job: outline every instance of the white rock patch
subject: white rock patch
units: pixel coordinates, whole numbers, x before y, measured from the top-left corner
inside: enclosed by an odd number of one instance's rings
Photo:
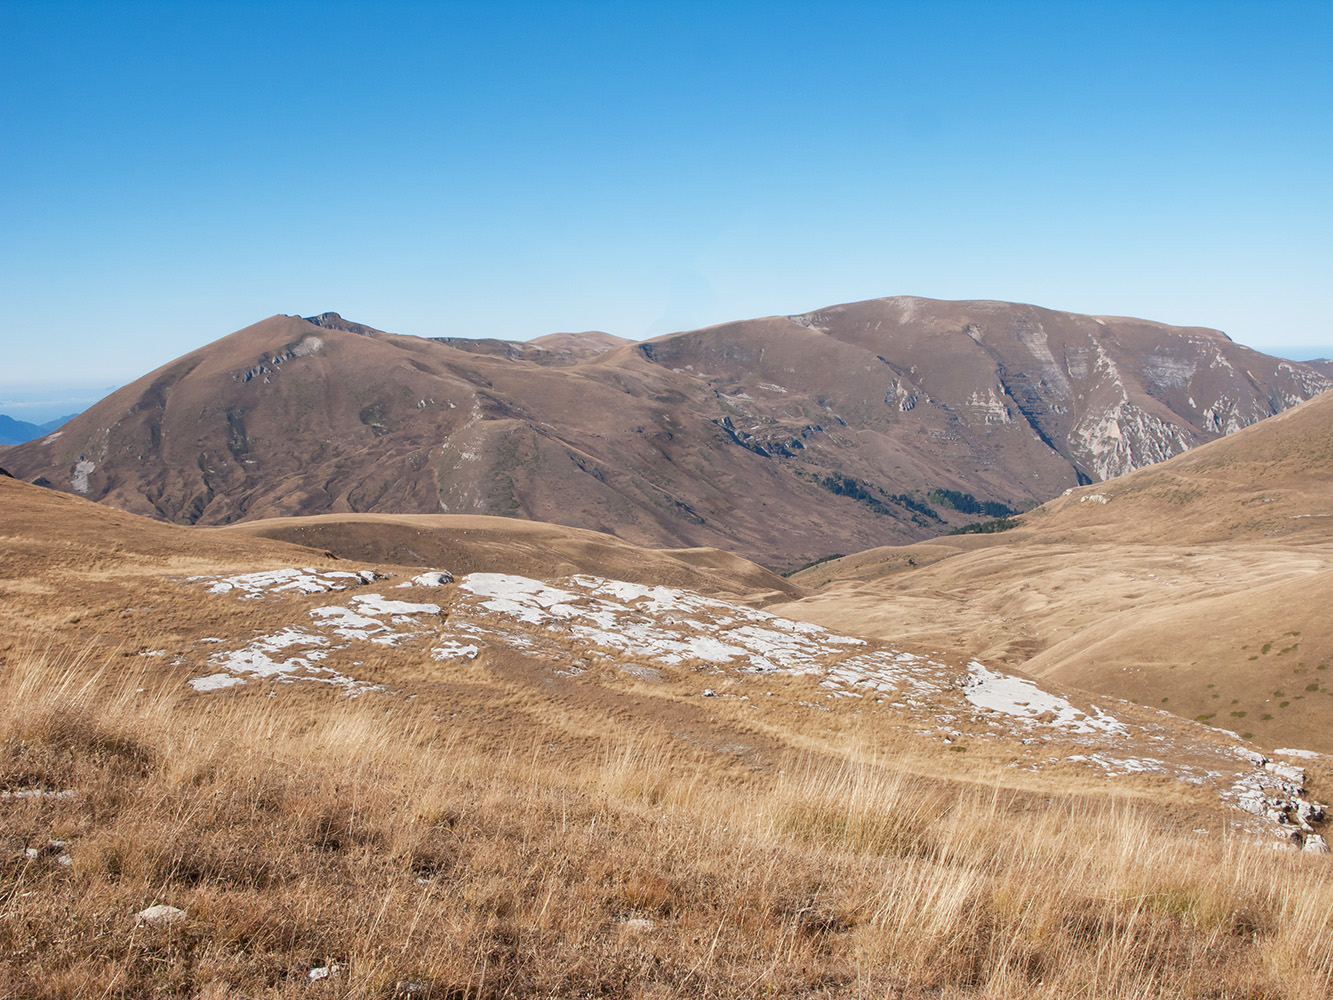
[[[93,462],[81,457],[72,468],[71,488],[78,493],[87,495],[89,488],[89,477],[96,467]]]
[[[388,600],[378,594],[355,595],[351,602],[363,613],[375,615],[414,615],[423,614],[438,615],[442,608],[436,603],[415,603],[403,601]]]
[[[205,677],[195,678],[189,681],[190,686],[196,691],[202,692],[219,690],[246,683],[243,679],[233,674],[225,673],[217,673]]]
[[[905,726],[962,751],[976,741],[1003,740],[1022,745],[1012,765],[1036,771],[1062,761],[1097,769],[1109,779],[1151,774],[1215,788],[1222,799],[1255,818],[1235,821],[1251,829],[1281,829],[1299,843],[1318,836],[1311,824],[1322,822],[1324,807],[1304,797],[1302,768],[1270,761],[1233,734],[1224,742],[1218,729],[1198,741],[1153,722],[1127,722],[1089,704],[1084,709],[1024,678],[1004,674],[974,660],[962,666],[938,653],[912,653],[689,591],[578,575],[550,583],[510,574],[479,573],[466,576],[449,594],[447,613],[441,603],[393,600],[380,593],[355,593],[309,611],[304,622],[249,641],[236,650],[218,642],[207,659],[210,672],[189,682],[197,692],[220,691],[252,678],[277,683],[309,681],[331,684],[351,695],[378,688],[340,672],[356,667],[357,643],[400,646],[445,664],[476,660],[483,649],[510,650],[562,676],[634,677],[646,670],[659,680],[668,668],[701,673],[699,688],[730,697],[715,677],[777,673],[813,675],[824,690],[819,702],[793,702],[812,710],[859,712],[872,699],[907,715]],[[324,592],[356,587],[378,577],[374,572],[348,573],[295,569],[209,579],[210,590],[244,598]],[[410,586],[444,586],[449,574],[434,570],[410,580]],[[1046,740],[1057,739],[1066,756],[1047,756]],[[1314,758],[1311,751],[1283,750],[1288,758]],[[1127,705],[1125,719],[1138,718]]]
[[[318,336],[312,335],[308,335],[291,351],[293,357],[303,357],[310,356],[320,351],[324,345],[323,339]]]
[[[440,661],[449,661],[469,659],[475,659],[480,651],[476,644],[459,642],[452,640],[446,640],[430,650],[433,659]]]
[[[1317,759],[1322,755],[1317,752],[1308,750],[1288,748],[1279,748],[1273,751],[1276,754],[1301,759]]]
[[[965,699],[974,706],[1032,721],[1050,712],[1053,717],[1049,724],[1078,733],[1102,732],[1122,734],[1127,731],[1124,723],[1094,708],[1095,716],[1090,716],[1078,710],[1065,699],[1042,690],[1030,680],[990,671],[978,662],[974,661],[968,665],[970,676],[965,689]]]
[[[271,595],[288,593],[311,594],[342,590],[370,583],[380,577],[372,570],[363,570],[355,572],[305,569],[282,569],[218,578],[188,578],[192,581],[205,580],[210,581],[207,592],[218,594],[238,592],[243,599],[256,599]]]
[[[325,663],[331,652],[345,649],[350,642],[363,641],[383,645],[399,645],[428,634],[429,625],[442,612],[439,604],[389,600],[379,593],[353,595],[348,605],[330,605],[310,610],[311,627],[290,626],[276,633],[253,640],[239,649],[218,651],[209,657],[210,666],[226,671],[192,679],[189,685],[198,692],[217,691],[243,683],[244,675],[288,683],[299,680],[334,684],[353,694],[375,687],[338,672]],[[227,593],[238,590],[243,600],[288,590],[303,593],[317,593],[344,588],[350,578],[360,584],[379,577],[372,570],[351,574],[317,574],[313,571],[282,570],[228,578],[214,583],[209,592]]]

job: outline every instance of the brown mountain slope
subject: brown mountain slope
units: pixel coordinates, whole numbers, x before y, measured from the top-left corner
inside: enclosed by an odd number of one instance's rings
[[[602,354],[634,341],[598,331],[588,331],[577,333],[559,333],[546,335],[524,342],[490,339],[475,339],[458,337],[432,338],[433,341],[469,353],[495,356],[509,359],[530,361],[544,365],[566,365]]]
[[[793,578],[820,593],[782,611],[836,627],[858,626],[875,634],[945,644],[999,664],[1071,685],[1139,701],[1247,733],[1268,744],[1333,749],[1333,625],[1326,611],[1333,601],[1333,395],[1316,398],[1277,417],[1153,467],[1063,496],[1024,516],[1022,528],[996,535],[941,538],[919,545],[869,551],[818,566]]]
[[[825,555],[926,537],[989,512],[1028,506],[1075,485],[1156,461],[1272,414],[1331,385],[1315,368],[1259,355],[1212,331],[1070,314],[1011,304],[895,298],[725,325],[630,345],[596,334],[561,335],[524,345],[498,341],[431,340],[387,334],[328,313],[311,321],[278,315],[186,355],[109,396],[54,435],[0,453],[14,474],[168,521],[209,524],[295,514],[368,512],[498,514],[610,532],[636,544],[721,547],[785,568]]]

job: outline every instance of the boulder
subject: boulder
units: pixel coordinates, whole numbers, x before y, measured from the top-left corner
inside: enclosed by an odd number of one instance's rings
[[[1268,807],[1265,799],[1261,792],[1248,792],[1240,797],[1237,801],[1238,808],[1255,815],[1263,815]]]
[[[1305,777],[1305,771],[1300,767],[1272,762],[1268,762],[1263,765],[1265,770],[1300,787],[1304,787]]]
[[[137,913],[136,917],[139,923],[154,926],[162,926],[174,924],[185,919],[187,911],[168,905],[158,904],[149,907]]]
[[[1324,816],[1324,809],[1320,804],[1297,798],[1295,802],[1295,806],[1299,820],[1303,823],[1319,822]]]
[[[438,587],[453,581],[452,574],[446,571],[429,571],[412,578],[409,582],[412,586],[423,587]]]

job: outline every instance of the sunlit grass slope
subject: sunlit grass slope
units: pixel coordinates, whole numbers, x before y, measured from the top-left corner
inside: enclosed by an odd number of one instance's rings
[[[608,723],[591,737],[577,767],[549,748],[554,731],[537,722],[498,746],[480,728],[443,726],[433,710],[365,698],[196,700],[87,661],[72,664],[35,655],[9,662],[0,681],[0,784],[5,858],[0,883],[0,994],[25,997],[343,995],[361,997],[644,996],[1236,996],[1305,998],[1326,995],[1333,970],[1333,871],[1325,860],[1170,828],[1149,810],[1123,803],[1028,797],[911,777],[889,756],[855,740],[813,755],[793,752],[780,770],[745,774],[709,766],[709,755]],[[183,909],[179,922],[145,927],[134,915],[154,903]],[[337,969],[312,987],[311,970]]]

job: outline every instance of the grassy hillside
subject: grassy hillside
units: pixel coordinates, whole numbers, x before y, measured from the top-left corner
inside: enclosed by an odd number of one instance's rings
[[[1068,715],[1065,729],[1033,708],[1027,721],[961,699],[962,667],[890,649],[877,655],[937,670],[938,688],[830,689],[830,671],[853,662],[847,651],[831,655],[829,670],[728,671],[717,657],[653,658],[580,638],[580,618],[538,617],[535,605],[488,597],[476,583],[397,589],[421,568],[376,562],[377,581],[346,591],[220,589],[219,575],[304,566],[300,580],[329,580],[362,564],[238,531],[174,528],[18,483],[0,482],[8,519],[0,536],[0,996],[31,997],[716,997],[1318,997],[1333,987],[1333,871],[1324,855],[1287,850],[1204,784],[1171,776],[1239,760],[1231,740],[1127,706],[1072,705],[1032,689],[1027,695]],[[653,587],[650,573],[678,574],[691,558],[718,574],[730,564],[710,554],[642,557],[643,599],[618,618],[609,595],[589,600],[566,577],[543,601],[573,601],[621,635],[691,627],[705,640],[800,627],[741,605],[699,602],[682,612],[681,593]],[[626,551],[582,549],[583,570],[632,565]],[[1310,795],[1327,799],[1333,771],[1325,758],[1306,762]],[[444,635],[474,636],[482,652],[432,650]],[[300,637],[309,662],[276,664]],[[157,924],[139,915],[155,905],[175,908]]]
[[[571,753],[566,710],[501,687],[495,697],[528,700],[528,725],[499,741],[484,720],[445,721],[444,706],[363,699],[236,699],[217,705],[87,660],[73,665],[37,656],[7,661],[0,704],[4,837],[1,992],[13,996],[307,996],[315,970],[337,970],[315,984],[324,996],[860,996],[1139,997],[1151,995],[1302,997],[1325,995],[1333,971],[1333,871],[1325,860],[1182,831],[1150,804],[1059,793],[1040,796],[912,775],[912,766],[864,736],[789,754],[778,769],[728,768],[711,752],[585,711],[581,747]],[[145,925],[134,915],[158,903],[185,911],[174,924]]]
[[[1103,484],[1083,487],[1022,516],[1019,528],[996,535],[945,537],[911,546],[870,550],[816,566],[791,578],[818,594],[781,612],[866,633],[944,645],[1032,675],[1166,709],[1253,737],[1269,747],[1302,746],[1333,752],[1333,630],[1326,613],[1333,595],[1333,399],[1332,393],[1164,463]]]

